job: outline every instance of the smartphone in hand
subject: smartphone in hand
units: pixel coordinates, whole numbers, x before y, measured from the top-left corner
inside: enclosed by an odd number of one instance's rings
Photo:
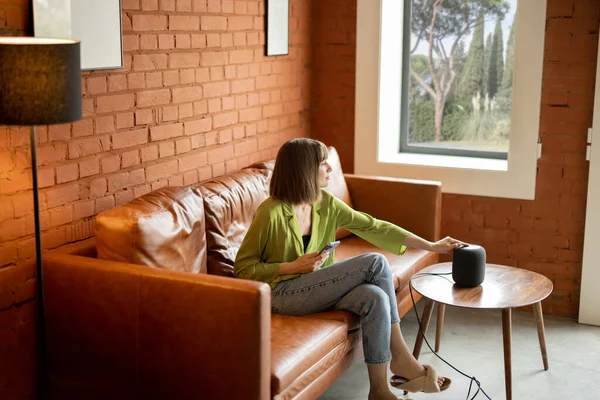
[[[340,243],[340,241],[333,241],[335,242],[331,242],[324,247],[319,253],[319,255],[330,252],[337,247]]]

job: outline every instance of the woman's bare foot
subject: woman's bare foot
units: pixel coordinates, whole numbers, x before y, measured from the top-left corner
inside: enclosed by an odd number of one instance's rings
[[[396,362],[393,359],[390,364],[390,368],[393,374],[406,379],[410,381],[411,380],[421,376],[425,376],[427,373],[426,369],[420,364],[411,366],[401,364]],[[445,378],[440,376],[438,379],[438,385],[441,387],[445,381]]]

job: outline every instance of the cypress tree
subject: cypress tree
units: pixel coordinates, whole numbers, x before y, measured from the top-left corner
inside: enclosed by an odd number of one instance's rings
[[[484,90],[484,23],[483,14],[479,14],[478,21],[474,29],[472,39],[470,44],[466,62],[461,78],[460,93],[461,97],[465,100],[469,100],[478,93],[483,94]]]
[[[502,75],[504,66],[503,59],[503,53],[502,32],[499,20],[496,25],[493,37],[490,56],[487,85],[489,98],[493,98],[498,91],[499,85],[502,81]]]
[[[456,76],[449,95],[449,98],[456,99],[459,95],[459,85],[461,76],[464,69],[467,57],[464,42],[462,39],[457,45],[454,54],[454,59],[453,63]]]
[[[501,24],[501,21],[498,20],[495,29],[494,36],[494,40],[496,45],[497,59],[496,61],[497,67],[496,93],[500,90],[502,84],[504,72],[504,51],[503,32]]]
[[[506,55],[506,61],[505,68],[502,81],[502,89],[510,90],[512,89],[514,66],[514,51],[515,33],[516,17],[516,13],[510,29],[509,36],[507,44]]]
[[[485,89],[485,93],[489,93],[489,86],[488,82],[489,82],[490,59],[493,46],[493,37],[492,33],[489,33],[486,39],[485,45],[484,58],[484,77]],[[484,95],[484,93],[481,94]]]

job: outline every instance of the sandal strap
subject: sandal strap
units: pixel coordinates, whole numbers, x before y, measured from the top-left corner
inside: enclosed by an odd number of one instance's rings
[[[426,370],[426,375],[422,376],[416,378],[406,382],[399,385],[393,385],[398,389],[405,390],[414,393],[420,392],[429,393],[437,393],[441,391],[441,389],[437,382],[438,377],[439,375],[437,370],[433,366],[427,365],[423,365]]]
[[[439,374],[437,370],[433,366],[429,365],[423,365],[427,372],[426,378],[424,384],[423,392],[430,393],[435,393],[440,392],[440,387],[438,384],[438,380]]]

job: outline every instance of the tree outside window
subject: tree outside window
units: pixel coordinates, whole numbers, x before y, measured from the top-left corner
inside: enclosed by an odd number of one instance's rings
[[[410,54],[410,63],[405,63],[403,100],[409,105],[403,108],[404,125],[402,130],[401,151],[499,158],[506,158],[508,150],[513,78],[516,0],[405,0],[405,10],[410,10],[409,24],[405,24],[405,37],[410,33],[410,41],[405,40],[404,54]]]

